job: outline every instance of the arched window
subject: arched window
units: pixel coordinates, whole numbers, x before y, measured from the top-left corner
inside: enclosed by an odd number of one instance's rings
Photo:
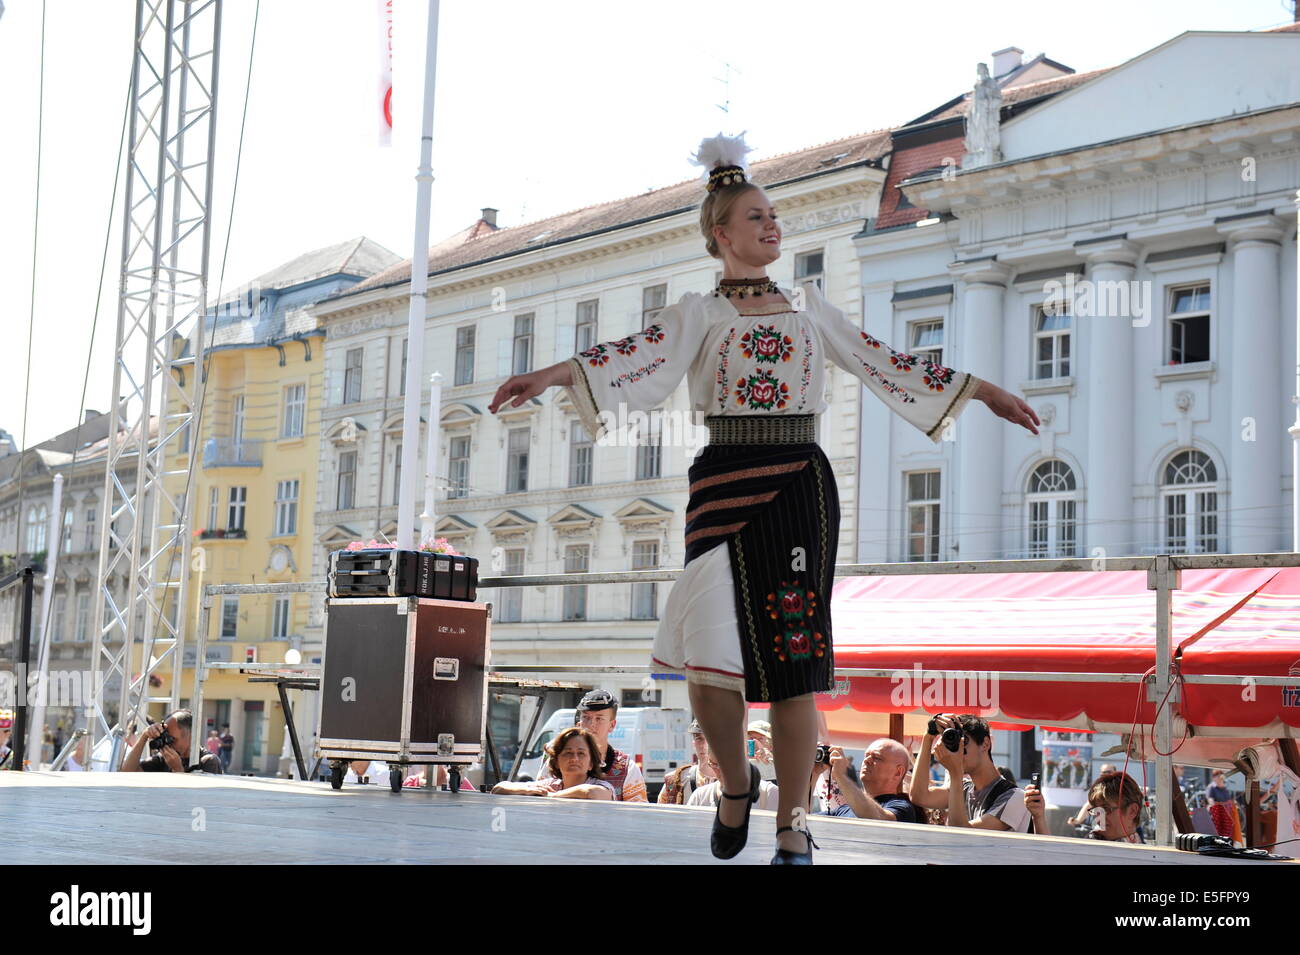
[[[1036,467],[1030,476],[1027,488],[1028,551],[1031,558],[1078,556],[1076,480],[1069,466],[1060,460],[1048,460]]]
[[[1164,549],[1169,553],[1214,553],[1219,549],[1217,494],[1215,485],[1217,474],[1212,460],[1205,453],[1195,450],[1177,452],[1165,466],[1161,490],[1164,524]]]

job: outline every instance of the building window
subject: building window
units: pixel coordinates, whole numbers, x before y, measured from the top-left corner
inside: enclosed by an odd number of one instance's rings
[[[286,536],[296,534],[296,527],[299,491],[299,480],[283,480],[277,483],[274,532],[274,536]]]
[[[408,363],[409,343],[409,339],[404,338],[402,342],[401,365],[398,394],[403,397],[406,393],[406,384]]]
[[[77,594],[75,633],[75,641],[80,642],[86,642],[89,638],[90,616],[90,594],[85,592]]]
[[[925,320],[911,323],[909,327],[909,352],[919,359],[943,366],[944,321],[940,320]]]
[[[632,588],[632,600],[631,615],[633,619],[649,620],[657,618],[657,584],[652,582],[646,583],[633,583]],[[659,541],[635,541],[633,545],[632,570],[646,570],[659,568]]]
[[[245,414],[246,402],[244,394],[234,396],[233,402],[232,441],[236,460],[242,460],[242,443],[244,436]]]
[[[648,327],[661,310],[666,307],[667,285],[661,284],[643,289],[643,309],[642,328]]]
[[[475,328],[471,325],[456,329],[455,375],[454,384],[458,385],[471,384],[474,379]]]
[[[208,506],[208,517],[206,529],[211,530],[218,528],[219,524],[219,489],[215,486],[210,488]]]
[[[1063,461],[1053,460],[1040,464],[1031,474],[1027,489],[1027,515],[1029,558],[1078,556],[1076,482],[1072,471]]]
[[[73,536],[73,524],[74,516],[72,508],[64,509],[63,518],[63,530],[61,544],[63,553],[70,553],[72,550]]]
[[[349,510],[355,506],[355,496],[357,453],[353,451],[340,453],[338,461],[338,474],[336,500],[336,510]]]
[[[220,640],[234,640],[237,636],[239,611],[239,598],[235,596],[227,596],[222,598]]]
[[[1048,379],[1066,377],[1070,375],[1072,315],[1064,302],[1035,306],[1034,325],[1034,364],[1033,379]]]
[[[364,348],[349,349],[346,353],[344,377],[343,404],[354,403],[361,401],[362,367]]]
[[[191,422],[187,420],[182,426],[179,433],[179,453],[186,453],[190,450]]]
[[[523,588],[517,587],[501,588],[498,595],[501,605],[499,622],[522,622],[522,610]],[[524,572],[524,558],[525,552],[523,548],[511,548],[504,551],[503,576],[521,576]]]
[[[507,493],[527,492],[528,480],[528,468],[530,428],[511,429],[508,434],[508,449]]]
[[[91,507],[86,510],[85,516],[86,520],[84,546],[84,551],[93,551],[98,549],[99,543],[97,537],[97,511],[95,507]]]
[[[592,485],[592,466],[593,444],[581,421],[573,420],[570,426],[569,487]]]
[[[29,556],[46,551],[46,526],[48,519],[48,510],[44,504],[30,507],[28,513],[28,522],[26,530],[27,550]]]
[[[587,620],[587,585],[565,586],[563,600],[563,621]],[[587,571],[588,565],[589,545],[570,545],[565,548],[565,573],[581,573]]]
[[[928,471],[905,474],[907,493],[906,517],[908,561],[939,561],[940,471]]]
[[[815,285],[819,291],[824,292],[824,252],[818,251],[798,254],[795,258],[795,284],[800,286]]]
[[[589,349],[598,343],[597,332],[598,300],[578,302],[575,332],[575,354]]]
[[[658,478],[661,474],[662,449],[661,438],[658,428],[646,423],[638,429],[636,456],[636,480],[646,480]],[[652,418],[659,418],[656,413]]]
[[[512,374],[526,374],[532,370],[533,323],[534,316],[531,314],[516,316],[514,322],[514,333],[512,357]]]
[[[457,436],[450,439],[449,446],[449,479],[448,498],[462,498],[467,496],[468,492],[469,461],[471,440],[469,436]]]
[[[227,531],[243,530],[245,526],[245,513],[247,497],[247,487],[231,487],[229,491],[228,504],[228,510]]]
[[[282,426],[282,437],[287,438],[303,437],[305,430],[305,417],[306,389],[304,384],[289,385],[284,390],[284,404]]]
[[[1219,550],[1216,480],[1217,476],[1213,461],[1201,451],[1190,450],[1176,453],[1166,466],[1161,490],[1164,518],[1164,548],[1166,553],[1213,553]]]
[[[60,595],[55,598],[53,616],[50,634],[51,642],[63,642],[66,623],[67,599],[65,595]]]
[[[1169,364],[1173,365],[1210,360],[1210,284],[1170,289],[1169,328]]]
[[[400,502],[401,488],[401,473],[402,465],[403,445],[400,443],[394,445],[394,477],[392,495],[392,501],[395,505]]]
[[[291,599],[287,596],[275,597],[273,608],[273,614],[271,635],[273,640],[287,640],[289,635],[290,613]]]

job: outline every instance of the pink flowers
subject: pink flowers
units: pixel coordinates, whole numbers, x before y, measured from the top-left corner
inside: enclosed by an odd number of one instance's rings
[[[432,541],[426,540],[421,543],[418,549],[422,551],[455,556],[460,556],[459,552],[454,549],[446,538],[439,537]],[[346,551],[354,551],[372,549],[390,549],[396,546],[393,542],[389,541],[380,542],[374,538],[366,542],[354,541],[347,545]]]

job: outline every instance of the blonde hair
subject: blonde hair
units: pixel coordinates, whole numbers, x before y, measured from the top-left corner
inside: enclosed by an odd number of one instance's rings
[[[727,224],[732,210],[737,200],[749,190],[762,188],[752,182],[744,182],[736,184],[719,187],[708,194],[701,205],[700,218],[700,228],[705,240],[706,250],[712,258],[722,258],[716,237],[713,232],[715,226]]]

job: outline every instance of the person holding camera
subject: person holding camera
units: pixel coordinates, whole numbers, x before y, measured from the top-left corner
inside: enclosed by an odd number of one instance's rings
[[[696,789],[686,802],[688,806],[718,807],[722,794],[721,771],[718,763],[712,751],[706,751],[704,764],[714,780]],[[779,787],[770,781],[760,779],[758,786],[758,795],[754,804],[758,809],[776,811],[779,805]]]
[[[1003,777],[992,760],[992,737],[988,722],[976,715],[938,715],[930,720],[918,753],[909,794],[911,803],[926,809],[947,809],[947,826],[1022,832],[1030,832],[1031,816],[1025,805],[1023,790]],[[929,782],[930,763],[932,756],[948,770],[948,782],[940,787]],[[955,783],[960,780],[962,784],[959,790]]]
[[[189,710],[178,710],[161,722],[150,722],[135,741],[125,758],[120,771],[125,772],[166,772],[185,773],[199,770],[213,774],[222,774],[223,770],[220,758],[203,750],[197,764],[191,766],[189,759],[192,716]],[[151,757],[142,761],[140,756],[147,745],[153,753]]]
[[[910,768],[911,758],[906,748],[894,739],[882,738],[872,743],[864,753],[858,781],[854,779],[851,761],[838,746],[829,749],[829,768],[832,782],[837,786],[843,805],[826,810],[828,815],[885,821],[923,822],[922,813],[903,792],[903,782]]]
[[[1136,781],[1125,773],[1112,770],[1101,774],[1090,786],[1087,803],[1078,814],[1091,828],[1086,838],[1107,841],[1116,841],[1140,844],[1144,842],[1141,833],[1141,816],[1144,800],[1142,792]],[[1025,804],[1034,821],[1036,832],[1048,833],[1043,797],[1033,786],[1025,790]]]

